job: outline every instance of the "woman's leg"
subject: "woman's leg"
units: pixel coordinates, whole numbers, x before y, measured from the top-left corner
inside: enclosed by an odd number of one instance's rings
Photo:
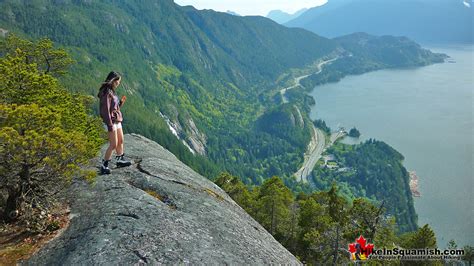
[[[124,153],[123,142],[124,138],[123,135],[123,131],[120,124],[119,125],[117,129],[117,142],[116,151],[117,157],[116,155],[117,162],[116,160],[117,167],[126,167],[131,165],[132,164],[131,161],[124,159]]]
[[[106,161],[110,160],[112,156],[112,152],[116,149],[117,145],[117,130],[113,130],[111,133],[109,130],[108,134],[109,142],[109,146],[106,151],[104,158]]]
[[[122,155],[124,153],[123,140],[124,139],[123,132],[122,128],[121,127],[116,129],[117,134],[116,132],[117,137],[116,154],[117,155]]]

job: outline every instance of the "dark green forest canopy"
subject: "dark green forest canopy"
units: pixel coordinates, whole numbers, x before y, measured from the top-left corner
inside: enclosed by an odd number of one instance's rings
[[[395,218],[387,212],[386,203],[376,203],[363,198],[358,198],[348,201],[344,191],[334,182],[326,189],[308,194],[300,193],[296,196],[292,195],[288,187],[277,177],[268,178],[261,186],[255,186],[250,189],[245,186],[239,178],[223,172],[214,182],[225,191],[284,246],[302,261],[310,265],[318,265],[322,262],[332,261],[335,265],[345,265],[351,263],[346,247],[362,235],[378,249],[399,247],[408,248],[433,248],[437,246],[436,236],[428,224],[411,232],[402,234],[402,229],[395,222]],[[369,146],[377,142],[369,142]]]
[[[243,177],[248,182],[258,182],[274,174],[289,177],[302,162],[302,155],[308,142],[309,128],[295,129],[300,137],[287,138],[288,132],[273,134],[257,124],[261,115],[280,104],[277,92],[280,87],[286,85],[295,69],[310,69],[316,61],[342,53],[344,48],[362,59],[367,53],[356,53],[358,48],[324,38],[303,29],[289,29],[263,17],[239,17],[209,10],[199,11],[190,6],[180,7],[170,0],[151,1],[120,0],[108,1],[85,1],[59,0],[13,1],[9,0],[1,2],[0,27],[28,38],[47,37],[68,49],[77,62],[64,80],[71,90],[96,96],[99,84],[110,70],[120,71],[124,78],[121,92],[130,98],[124,108],[126,131],[140,133],[155,140],[176,154],[179,158],[199,172],[207,176],[214,176],[223,169]],[[160,112],[182,126],[181,137],[188,141],[197,135],[195,129],[204,135],[201,140],[206,146],[206,156],[194,156],[170,131]],[[350,63],[353,68],[366,61],[360,59]],[[401,66],[420,63],[402,59]],[[387,56],[400,49],[395,45],[395,50],[385,49]],[[307,119],[307,106],[302,106],[303,116]],[[384,58],[374,58],[381,66]],[[308,105],[305,99],[301,105]],[[289,111],[282,107],[281,112]]]
[[[327,150],[327,153],[332,155],[339,168],[338,170],[330,169],[323,167],[317,167],[313,172],[313,180],[317,188],[323,190],[330,188],[333,182],[337,182],[339,184],[341,191],[349,200],[360,197],[367,198],[379,203],[383,202],[388,214],[394,216],[400,231],[405,232],[417,229],[417,217],[409,185],[409,175],[403,164],[404,157],[389,145],[381,141],[371,139],[357,145],[348,145],[339,143]]]
[[[48,37],[69,49],[77,63],[64,81],[75,91],[95,95],[99,84],[111,69],[117,70],[124,75],[122,92],[130,98],[124,108],[126,130],[140,133],[157,141],[199,172],[208,176],[216,175],[221,168],[249,178],[249,182],[271,175],[269,169],[271,164],[291,164],[278,174],[288,176],[302,159],[298,158],[304,149],[293,147],[286,139],[256,130],[255,121],[269,107],[277,105],[266,96],[276,88],[278,78],[289,69],[305,67],[336,50],[338,46],[332,41],[303,30],[290,30],[264,18],[258,17],[242,18],[212,11],[198,11],[191,7],[181,7],[170,1],[133,1],[129,0],[111,1],[6,1],[2,3],[0,27],[28,38]],[[190,135],[189,123],[191,119],[206,136],[207,143],[207,158],[192,155],[185,146],[170,133],[168,126],[160,116],[159,111],[184,127],[183,135]],[[247,139],[254,139],[262,147],[271,142],[280,147],[272,153],[279,155],[268,158],[268,152],[255,155],[245,147]],[[234,157],[242,158],[248,162],[242,166]],[[305,146],[305,140],[301,140],[298,146]]]
[[[149,0],[80,1],[72,0],[7,0],[0,3],[0,28],[28,39],[50,38],[58,45],[67,49],[76,62],[61,80],[71,91],[95,96],[99,86],[109,71],[115,70],[123,74],[123,82],[118,93],[127,95],[128,99],[123,109],[125,131],[139,133],[156,141],[175,154],[184,162],[204,176],[213,177],[224,170],[242,178],[245,184],[260,184],[273,175],[281,176],[293,191],[310,191],[311,187],[299,183],[291,176],[303,162],[303,155],[310,138],[309,106],[313,101],[297,93],[288,104],[282,104],[279,90],[291,84],[293,77],[303,72],[310,73],[318,61],[340,55],[344,57],[330,65],[321,74],[302,81],[307,90],[314,85],[338,79],[347,74],[355,74],[387,67],[424,65],[442,60],[442,56],[434,54],[403,38],[376,37],[367,35],[351,35],[334,40],[326,39],[302,29],[289,29],[262,17],[239,17],[208,10],[199,11],[191,7],[180,7],[170,0],[153,1]],[[183,128],[180,137],[184,139],[196,138],[206,143],[206,156],[194,155],[172,134],[162,114]]]

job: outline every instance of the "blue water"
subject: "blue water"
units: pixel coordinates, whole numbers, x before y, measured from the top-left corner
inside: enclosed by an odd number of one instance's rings
[[[418,225],[430,224],[437,234],[438,246],[445,247],[449,240],[454,239],[459,247],[467,244],[474,245],[473,161],[474,125],[473,121],[474,61],[474,46],[451,46],[449,47],[432,47],[431,51],[447,53],[452,59],[451,63],[439,64],[418,68],[377,71],[356,76],[349,76],[338,82],[316,87],[311,94],[316,100],[316,104],[311,113],[311,117],[325,120],[332,129],[342,126],[348,129],[355,126],[360,130],[362,140],[373,138],[385,141],[405,156],[404,164],[407,169],[416,171],[419,177],[419,189],[422,194],[421,198],[415,198],[415,207],[419,217]]]

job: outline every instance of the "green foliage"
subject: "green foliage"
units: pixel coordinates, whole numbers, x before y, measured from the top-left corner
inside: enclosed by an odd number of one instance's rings
[[[209,139],[209,147],[220,147],[213,152],[209,154],[210,159],[216,162],[230,172],[237,175],[251,177],[243,181],[247,184],[261,184],[261,178],[278,174],[284,174],[285,183],[295,190],[304,190],[308,191],[310,188],[297,183],[292,174],[297,171],[297,166],[302,163],[301,155],[306,149],[306,145],[310,139],[310,122],[306,115],[296,106],[288,104],[273,108],[261,115],[250,129],[240,130],[237,128],[219,137],[213,137]]]
[[[233,176],[228,173],[221,173],[217,179],[216,178],[215,183],[220,187],[227,192],[227,194],[233,198],[244,210],[249,213],[253,213],[253,208],[256,206],[252,205],[254,200],[251,193],[243,183],[240,178]]]
[[[366,199],[358,198],[353,201],[351,210],[352,222],[357,229],[349,236],[355,240],[358,236],[363,235],[369,241],[374,241],[377,231],[383,228],[387,229],[393,229],[393,224],[392,226],[393,219],[387,221],[389,224],[381,224],[381,218],[382,214],[386,212],[382,204],[379,208]],[[390,230],[383,237],[387,239],[377,239],[381,241],[384,245],[392,243],[389,242],[391,238],[394,238],[394,235],[390,235],[389,233],[394,231]]]
[[[280,178],[275,176],[264,181],[260,189],[256,201],[256,210],[255,214],[259,222],[278,240],[282,241],[288,230],[291,217],[290,207],[293,202],[293,196],[288,187],[286,187]]]
[[[324,254],[316,251],[322,251],[322,247],[327,245],[328,240],[327,236],[327,232],[329,232],[332,225],[332,221],[329,215],[327,215],[327,210],[319,203],[315,199],[315,197],[310,197],[304,201],[300,201],[301,206],[299,212],[300,212],[298,224],[300,228],[298,239],[299,241],[298,252],[304,261],[314,263],[319,261],[320,262],[324,260]]]
[[[181,7],[168,0],[160,1],[146,1],[118,0],[112,4],[103,0],[88,2],[69,1],[59,2],[46,0],[30,1],[8,1],[1,4],[0,21],[5,29],[32,38],[47,36],[68,49],[78,63],[71,68],[74,75],[61,78],[71,91],[96,95],[99,84],[112,67],[123,75],[122,87],[118,91],[128,96],[127,104],[123,107],[125,131],[139,133],[156,141],[174,153],[181,160],[205,176],[213,176],[224,170],[236,175],[250,177],[246,182],[257,182],[264,177],[278,174],[287,177],[289,183],[293,182],[289,177],[301,162],[302,147],[307,145],[306,139],[298,136],[290,140],[257,130],[256,121],[263,111],[276,105],[265,96],[277,87],[276,79],[290,68],[303,68],[336,49],[334,42],[303,30],[288,29],[267,19],[255,17],[242,18],[210,11],[200,11],[187,7]],[[190,125],[191,120],[206,139],[206,157],[192,155],[186,147],[169,131],[168,126],[160,116],[159,111],[184,128],[180,136],[188,140],[195,135],[195,131]]]
[[[24,53],[23,59],[26,64],[35,64],[39,72],[43,74],[48,74],[55,77],[58,77],[65,74],[67,70],[74,62],[65,50],[61,48],[54,48],[51,40],[47,38],[43,38],[35,42],[25,40],[11,34],[7,36],[5,41],[0,43],[0,56],[3,57],[8,54],[12,54],[16,53],[18,49]]]
[[[40,213],[47,211],[53,201],[53,197],[73,175],[79,173],[86,178],[91,178],[91,173],[79,170],[81,166],[86,165],[91,158],[95,157],[103,141],[101,137],[101,127],[96,118],[89,116],[83,103],[86,99],[78,95],[73,95],[62,88],[60,84],[51,74],[61,75],[72,60],[60,50],[56,50],[49,41],[43,40],[33,44],[13,36],[6,39],[2,44],[4,57],[0,59],[0,168],[0,192],[7,197],[0,207],[2,220],[9,222],[18,217],[34,230],[43,230],[45,215]],[[38,57],[48,58],[50,66],[45,69]]]
[[[468,262],[470,266],[474,260],[474,247],[472,246],[467,245],[463,247],[464,253],[464,257],[463,255],[462,260]]]
[[[321,120],[322,119],[318,119],[313,122],[315,126],[316,127],[322,130],[324,130],[322,131],[328,135],[332,134],[331,133],[331,129],[326,125],[325,121]]]
[[[296,105],[285,104],[277,107],[267,112],[260,117],[257,122],[257,127],[259,131],[268,133],[273,136],[280,138],[287,141],[292,145],[299,148],[299,151],[304,151],[306,148],[306,144],[309,143],[311,136],[311,126],[307,119]]]
[[[265,181],[262,186],[258,186],[251,189],[245,187],[238,177],[223,173],[217,178],[216,183],[222,188],[240,205],[272,234],[277,240],[302,261],[311,265],[334,263],[335,264],[345,264],[350,262],[347,249],[349,243],[353,243],[360,235],[366,236],[370,242],[375,244],[377,248],[390,248],[405,242],[405,236],[400,240],[396,234],[397,227],[393,218],[387,216],[384,206],[377,206],[365,199],[357,198],[351,203],[341,196],[337,185],[333,183],[328,191],[314,192],[310,194],[300,193],[295,197],[278,177],[273,177]]]
[[[334,155],[339,166],[345,168],[344,171],[340,171],[323,168],[316,168],[313,172],[313,180],[319,189],[327,189],[333,180],[339,181],[340,186],[345,192],[344,194],[350,198],[364,197],[379,202],[383,202],[387,212],[395,217],[399,229],[403,232],[415,230],[417,227],[417,216],[414,207],[413,199],[409,187],[409,175],[402,163],[404,158],[401,154],[384,142],[371,139],[359,145],[349,145],[338,143],[330,148],[326,153]]]
[[[364,33],[356,33],[332,39],[336,42],[343,48],[345,52],[344,57],[340,58],[324,68],[324,69],[319,75],[312,75],[300,82],[308,91],[318,85],[331,82],[336,82],[342,79],[344,76],[362,74],[371,71],[388,68],[395,68],[421,66],[442,62],[446,59],[446,55],[442,54],[434,53],[422,48],[416,43],[404,37],[384,36],[374,36]]]
[[[359,130],[358,130],[354,127],[355,128],[351,128],[348,134],[348,136],[356,138],[360,137],[361,134],[360,134]]]
[[[427,224],[422,227],[417,230],[418,231],[408,233],[402,236],[402,241],[401,246],[408,249],[417,249],[432,248],[436,248],[437,244],[435,234],[428,224]]]
[[[449,241],[446,248],[449,249],[453,249],[453,250],[458,248],[458,247],[454,239],[453,239]]]
[[[385,68],[416,66],[420,66],[435,63],[443,62],[446,57],[444,54],[433,53],[428,50],[424,49],[418,44],[405,37],[383,36],[379,37],[370,35],[365,33],[356,33],[336,38],[334,40],[340,44],[345,50],[349,52],[355,57],[363,58],[369,64],[379,65]]]
[[[125,94],[128,99],[123,108],[125,131],[138,133],[156,141],[176,155],[179,159],[204,176],[215,176],[223,170],[243,178],[244,185],[262,184],[266,177],[277,175],[295,192],[311,192],[312,188],[307,184],[300,184],[291,176],[302,162],[304,152],[310,138],[309,106],[315,101],[304,93],[304,89],[312,89],[314,85],[338,80],[348,74],[357,74],[381,68],[423,64],[439,61],[440,56],[432,54],[402,39],[380,38],[354,35],[334,40],[323,38],[304,30],[287,28],[260,17],[238,17],[211,11],[199,11],[190,7],[180,7],[170,0],[154,1],[117,0],[112,3],[104,0],[90,1],[8,0],[1,2],[0,19],[3,28],[29,38],[42,38],[46,35],[65,49],[51,49],[52,43],[45,38],[33,43],[10,36],[15,41],[2,43],[2,55],[15,52],[17,48],[27,54],[25,67],[32,68],[34,63],[40,74],[50,74],[37,81],[45,83],[25,84],[42,93],[22,94],[6,84],[2,100],[9,102],[11,97],[25,103],[42,94],[34,101],[50,101],[65,105],[59,108],[68,113],[60,118],[64,127],[75,128],[74,117],[90,121],[82,126],[92,141],[101,135],[93,129],[98,122],[83,114],[82,103],[72,107],[68,102],[85,103],[97,113],[97,89],[111,67],[122,74],[123,80],[118,94]],[[344,173],[339,175],[340,189],[348,199],[367,196],[379,199],[388,194],[396,207],[387,206],[388,212],[397,214],[408,208],[401,220],[397,217],[398,224],[407,223],[407,230],[415,228],[416,214],[403,193],[409,190],[398,177],[405,174],[397,164],[392,171],[379,166],[373,171],[365,164],[366,174]],[[287,95],[293,105],[281,105],[280,89],[294,79],[293,74],[313,69],[315,62],[342,52],[341,46],[345,49],[344,57],[324,67],[323,72],[301,81],[305,88],[300,87],[290,90]],[[200,138],[206,146],[206,156],[194,155],[170,131],[160,113],[183,128],[180,137],[190,143],[190,138]],[[58,82],[52,78],[58,76],[69,91],[91,96],[93,100],[80,96],[40,90],[48,87],[43,85]],[[329,189],[332,181],[329,171],[314,176],[319,188]],[[60,76],[72,61],[64,54],[66,49],[78,63],[71,67],[73,75]],[[376,171],[384,176],[371,190],[369,186],[376,175]],[[12,61],[5,69],[9,71],[22,66]],[[393,193],[387,187],[401,184]],[[29,69],[16,69],[27,73],[23,76],[28,79]],[[393,180],[384,185],[387,176],[392,176]],[[364,40],[368,40],[368,46],[361,46]],[[382,189],[377,195],[375,189]],[[63,102],[56,99],[68,99]]]

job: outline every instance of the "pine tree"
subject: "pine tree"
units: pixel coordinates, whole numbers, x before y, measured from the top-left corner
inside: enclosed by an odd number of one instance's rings
[[[471,266],[473,261],[474,261],[474,247],[472,246],[467,245],[463,247],[464,253],[462,260],[466,262],[467,264],[467,265]]]
[[[283,240],[288,230],[287,230],[291,220],[291,215],[290,208],[293,201],[293,196],[288,187],[287,188],[279,177],[273,176],[275,177],[265,180],[261,187],[257,200],[256,216],[258,221],[278,240]]]
[[[428,224],[427,224],[420,228],[414,232],[409,233],[402,236],[402,247],[407,248],[414,248],[418,249],[429,248],[436,248],[437,246],[435,234]]]
[[[0,194],[5,197],[5,201],[0,200],[1,220],[11,222],[19,218],[34,229],[41,230],[42,221],[53,201],[55,195],[76,172],[88,179],[94,174],[79,169],[96,155],[102,143],[100,122],[87,114],[84,104],[88,98],[68,93],[52,75],[61,75],[72,60],[61,51],[54,49],[50,41],[42,40],[37,43],[33,43],[10,36],[1,44],[0,79]]]
[[[376,236],[379,229],[381,229],[382,223],[384,219],[383,215],[385,211],[383,207],[384,206],[384,202],[381,203],[379,207],[377,207],[366,199],[360,198],[354,200],[351,208],[349,211],[351,218],[351,222],[354,227],[352,239],[354,239],[362,234],[369,242],[373,242]]]
[[[302,255],[302,259],[306,262],[315,264],[319,261],[323,260],[325,252],[327,249],[327,244],[326,233],[331,226],[332,220],[330,216],[327,213],[324,207],[315,200],[314,197],[310,197],[300,202],[301,206],[299,220],[298,224],[300,228],[299,239],[299,253]]]
[[[240,179],[240,178],[233,176],[228,173],[221,173],[216,180],[215,183],[220,187],[240,206],[248,213],[252,215],[253,211],[254,201],[251,194],[247,188]]]

